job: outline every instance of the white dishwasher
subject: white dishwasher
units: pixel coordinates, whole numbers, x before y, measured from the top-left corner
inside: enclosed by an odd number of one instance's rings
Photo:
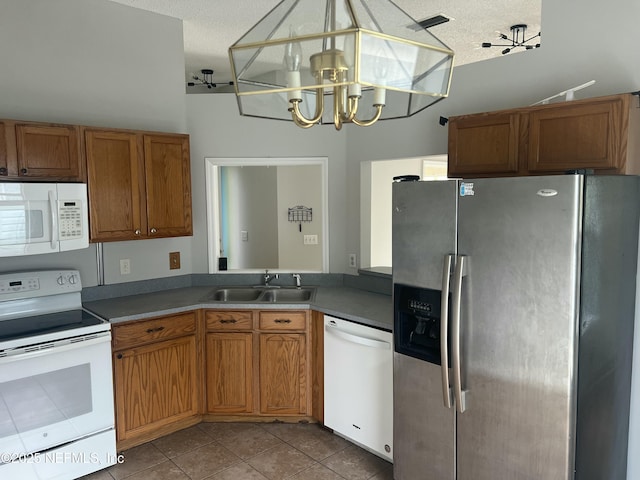
[[[324,422],[327,427],[389,461],[393,459],[392,443],[393,439],[393,348],[392,333],[325,315],[324,320]]]

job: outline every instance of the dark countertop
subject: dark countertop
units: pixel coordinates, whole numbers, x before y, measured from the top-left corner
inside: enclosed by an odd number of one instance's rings
[[[314,286],[316,292],[310,301],[293,303],[231,302],[218,302],[210,300],[210,293],[217,288],[213,286],[193,286],[162,291],[84,302],[84,308],[113,323],[173,314],[198,309],[311,309],[347,320],[389,331],[393,330],[393,308],[391,296],[343,286],[336,287]]]

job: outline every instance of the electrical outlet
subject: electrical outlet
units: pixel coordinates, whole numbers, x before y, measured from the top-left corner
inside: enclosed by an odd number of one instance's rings
[[[169,255],[169,260],[170,268],[171,270],[176,269],[180,269],[180,252],[170,252]]]
[[[131,273],[130,264],[130,259],[121,259],[120,262],[120,274],[123,275],[127,275]]]
[[[348,261],[349,267],[354,268],[355,268],[358,266],[356,265],[357,261],[356,254],[352,254],[354,253],[348,255]]]
[[[318,243],[318,236],[316,235],[304,235],[303,240],[304,245],[317,245]]]

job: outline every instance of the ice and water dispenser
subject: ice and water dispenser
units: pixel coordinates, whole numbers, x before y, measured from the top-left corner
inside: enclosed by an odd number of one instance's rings
[[[441,334],[441,291],[400,284],[394,284],[394,343],[396,352],[436,364],[441,364],[441,348],[440,344]]]

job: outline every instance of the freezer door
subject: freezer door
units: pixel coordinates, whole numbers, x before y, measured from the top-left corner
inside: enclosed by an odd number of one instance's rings
[[[440,366],[395,352],[394,357],[394,457],[394,480],[455,480],[455,410],[445,408],[442,399],[442,387],[440,379]]]
[[[465,256],[466,266],[462,282],[461,311],[461,386],[465,393],[465,411],[457,414],[457,480],[531,479],[573,479],[574,453],[575,395],[574,368],[577,351],[576,333],[583,176],[559,176],[472,180],[461,186],[466,195],[459,197],[459,254]]]
[[[419,287],[441,290],[444,255],[456,253],[456,232],[458,180],[449,181],[409,182],[393,183],[392,195],[392,238],[393,282]]]
[[[436,479],[441,480],[455,480],[455,410],[444,407],[442,371],[441,366],[395,352],[394,357],[394,480]],[[393,283],[437,290],[443,290],[443,267],[445,255],[456,254],[457,181],[436,181],[432,182],[403,182],[393,184]]]

